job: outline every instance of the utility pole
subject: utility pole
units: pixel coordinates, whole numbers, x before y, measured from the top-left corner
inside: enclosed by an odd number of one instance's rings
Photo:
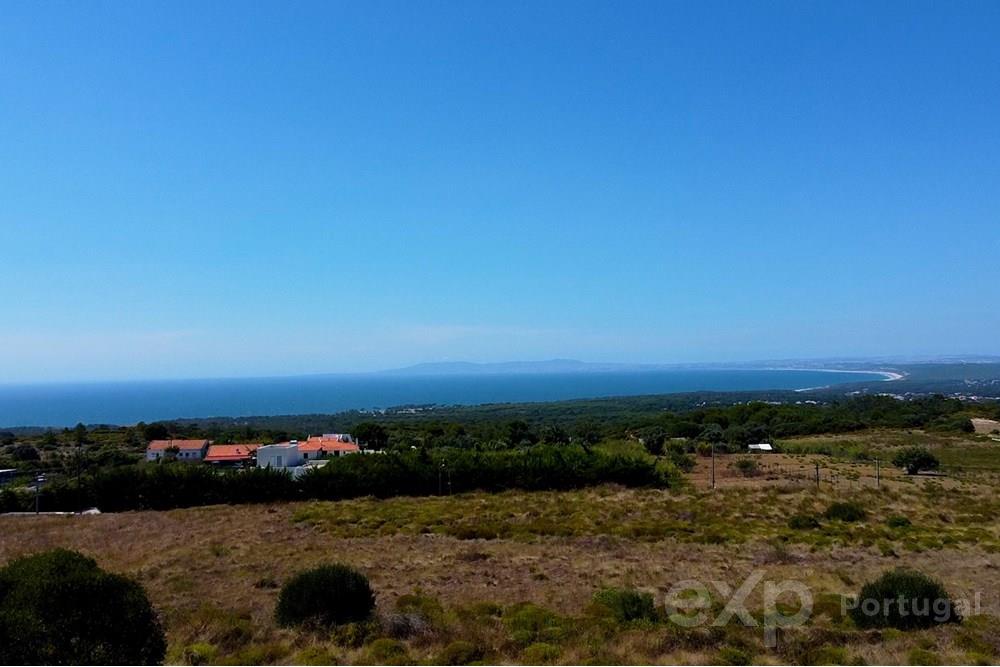
[[[35,512],[38,516],[40,509],[40,488],[42,484],[45,480],[45,476],[42,474],[37,474],[35,480]]]
[[[818,461],[815,465],[815,480],[817,489],[819,489],[820,485],[820,467]]]
[[[712,489],[716,489],[715,461],[715,456],[714,441],[711,444],[711,485]]]
[[[880,461],[877,457],[875,460],[876,468],[876,484],[877,488],[880,488]]]
[[[439,467],[438,474],[438,494],[439,496],[443,495],[442,478],[442,473],[445,465],[443,461]]]
[[[82,453],[83,445],[81,441],[77,443],[76,489],[78,513],[82,514],[83,508],[83,501],[81,483],[82,459]]]

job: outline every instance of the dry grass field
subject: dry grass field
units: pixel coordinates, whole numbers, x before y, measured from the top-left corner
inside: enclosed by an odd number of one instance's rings
[[[78,549],[110,570],[134,575],[147,589],[164,622],[169,644],[168,663],[461,663],[479,660],[503,663],[841,663],[866,664],[997,663],[1000,658],[1000,501],[992,484],[977,477],[907,477],[886,465],[880,489],[868,477],[871,463],[815,454],[761,456],[759,469],[748,477],[733,468],[736,455],[717,457],[717,489],[710,489],[707,458],[700,458],[686,488],[667,491],[606,487],[566,492],[474,494],[446,497],[214,507],[76,517],[0,517],[0,560],[55,547]],[[631,587],[653,593],[658,602],[678,580],[722,581],[734,587],[759,570],[767,581],[801,580],[814,596],[814,611],[805,626],[780,631],[776,647],[764,646],[762,629],[731,624],[683,629],[670,623],[617,622],[596,610],[591,598],[600,587]],[[856,594],[863,582],[899,565],[915,568],[942,580],[954,598],[979,599],[980,609],[962,624],[912,632],[858,630],[839,613],[839,594]],[[352,564],[371,578],[381,621],[323,633],[278,629],[272,618],[279,585],[299,570],[330,561]],[[867,510],[865,521],[849,523],[821,518],[826,506],[847,499]],[[419,630],[404,636],[390,629],[401,604],[426,621]],[[796,513],[819,517],[818,528],[791,529],[787,520]],[[760,586],[749,597],[748,609],[761,609]],[[824,473],[818,489],[811,477],[818,461]],[[967,439],[960,447],[985,447],[978,439]],[[889,517],[906,517],[910,526],[893,525]],[[882,436],[869,433],[867,446],[877,446]]]

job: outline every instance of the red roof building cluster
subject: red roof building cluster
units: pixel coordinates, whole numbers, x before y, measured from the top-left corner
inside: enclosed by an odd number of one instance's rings
[[[249,462],[252,458],[255,451],[262,445],[257,443],[252,444],[230,444],[212,445],[208,448],[208,452],[203,461],[211,463],[226,463]]]

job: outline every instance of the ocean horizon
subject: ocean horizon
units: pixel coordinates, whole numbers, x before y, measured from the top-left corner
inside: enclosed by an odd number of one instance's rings
[[[678,369],[662,370],[596,372],[450,375],[413,375],[357,374],[257,378],[55,383],[24,385],[0,385],[0,427],[66,427],[77,423],[125,425],[170,419],[336,413],[351,410],[376,410],[408,405],[467,405],[548,401],[709,391],[801,390],[838,384],[887,380],[886,373],[803,369]]]

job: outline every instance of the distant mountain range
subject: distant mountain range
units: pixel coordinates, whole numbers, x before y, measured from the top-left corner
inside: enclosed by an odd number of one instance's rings
[[[451,362],[424,363],[402,368],[382,371],[383,374],[398,375],[463,375],[506,374],[534,374],[588,372],[608,372],[628,370],[652,370],[660,367],[654,365],[642,364],[635,365],[611,363],[592,363],[568,359],[554,359],[539,361],[518,361],[494,363]]]
[[[439,362],[423,363],[402,368],[380,371],[379,374],[404,376],[538,374],[592,373],[708,369],[722,370],[733,369],[761,370],[766,369],[811,369],[875,371],[888,370],[900,365],[927,364],[967,364],[1000,363],[1000,357],[987,355],[969,355],[929,356],[901,356],[874,358],[839,358],[766,360],[738,363],[639,364],[619,363],[596,363],[570,359],[556,359],[536,361],[518,361],[491,363],[461,362]]]

